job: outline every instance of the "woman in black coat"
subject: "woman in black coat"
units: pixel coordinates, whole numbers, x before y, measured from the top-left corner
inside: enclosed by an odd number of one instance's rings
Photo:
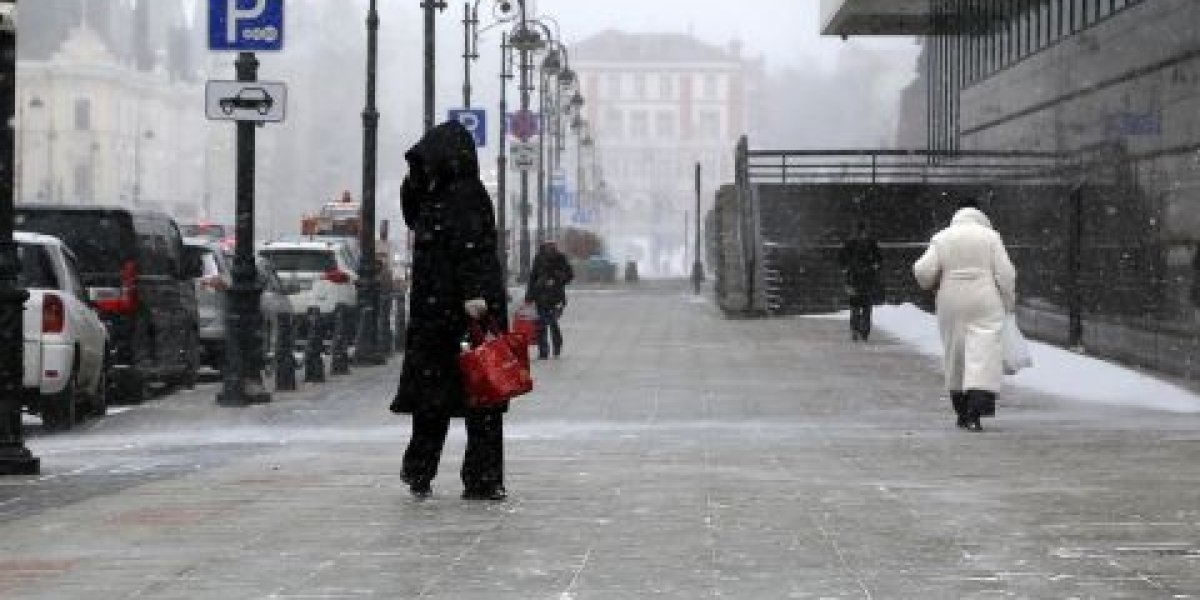
[[[474,140],[465,128],[455,120],[432,128],[406,155],[410,170],[402,189],[403,217],[413,234],[412,281],[406,351],[400,380],[392,412],[412,414],[412,436],[404,456],[402,477],[417,498],[429,496],[451,418],[465,417],[468,442],[461,474],[465,499],[504,499],[502,415],[506,408],[475,409],[468,406],[457,359],[472,319],[493,320],[506,329],[506,295],[497,250],[497,234],[492,203],[480,179]]]

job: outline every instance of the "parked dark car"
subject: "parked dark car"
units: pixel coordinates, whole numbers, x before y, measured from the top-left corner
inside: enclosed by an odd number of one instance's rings
[[[200,264],[186,259],[179,229],[172,218],[163,213],[110,207],[75,207],[40,205],[23,205],[16,208],[16,226],[23,230],[52,235],[61,239],[78,256],[80,277],[90,300],[109,330],[112,398],[125,402],[140,402],[148,397],[152,383],[194,385],[199,364],[199,335],[196,297],[193,278],[200,274]]]

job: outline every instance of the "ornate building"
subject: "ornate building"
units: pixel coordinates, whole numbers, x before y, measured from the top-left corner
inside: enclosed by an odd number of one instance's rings
[[[611,205],[607,229],[610,250],[619,261],[630,257],[641,262],[646,273],[664,276],[684,275],[690,264],[685,216],[694,216],[695,196],[694,169],[697,162],[702,165],[703,213],[708,213],[716,187],[733,176],[733,147],[749,127],[750,99],[756,95],[761,79],[761,66],[742,57],[738,42],[722,49],[683,34],[635,34],[607,31],[572,46],[572,65],[581,77],[587,117],[595,130],[596,152],[602,157]]]

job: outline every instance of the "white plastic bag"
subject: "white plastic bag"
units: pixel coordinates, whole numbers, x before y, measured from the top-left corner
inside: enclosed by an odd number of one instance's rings
[[[1005,318],[1002,330],[1003,362],[1003,367],[1005,374],[1010,375],[1016,374],[1020,369],[1032,367],[1032,360],[1027,342],[1018,327],[1015,314],[1010,312]]]

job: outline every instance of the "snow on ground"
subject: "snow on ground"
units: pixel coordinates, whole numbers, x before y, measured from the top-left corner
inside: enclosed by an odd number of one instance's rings
[[[1126,367],[1031,340],[1030,349],[1034,366],[1006,379],[1008,384],[1031,389],[1081,402],[1148,408],[1183,413],[1200,413],[1200,395]],[[910,304],[899,306],[879,306],[873,313],[873,326],[922,353],[940,359],[942,350],[935,317]],[[844,312],[830,317],[848,320],[849,312]]]

